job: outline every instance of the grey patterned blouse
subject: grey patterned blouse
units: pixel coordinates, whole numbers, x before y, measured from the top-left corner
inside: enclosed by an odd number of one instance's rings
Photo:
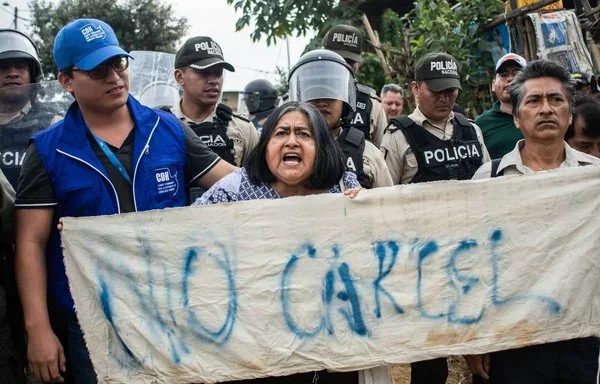
[[[268,183],[254,184],[251,182],[245,169],[241,168],[224,177],[216,183],[206,192],[192,204],[192,206],[207,205],[230,202],[260,199],[277,199],[281,198],[278,192]],[[342,178],[345,189],[361,187],[354,173],[349,172],[345,172]],[[340,193],[341,189],[338,183],[328,190],[328,193]]]

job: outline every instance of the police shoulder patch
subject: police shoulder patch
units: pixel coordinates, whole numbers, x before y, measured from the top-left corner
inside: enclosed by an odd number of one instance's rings
[[[388,158],[387,157],[388,151],[385,147],[381,147],[379,148],[382,154],[384,159]]]
[[[234,117],[250,123],[251,123],[251,120],[244,116],[240,114],[234,113],[232,113],[233,118]]]
[[[376,95],[372,94],[368,96],[370,97],[370,98],[379,102],[381,102],[381,98]]]

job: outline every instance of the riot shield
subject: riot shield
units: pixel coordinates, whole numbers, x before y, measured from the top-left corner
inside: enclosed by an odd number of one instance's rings
[[[143,104],[150,107],[171,106],[178,102],[181,95],[180,87],[175,80],[173,73],[174,69],[175,55],[170,53],[147,51],[131,51],[130,54],[135,59],[130,61],[129,71],[130,83],[130,93],[135,97]]]
[[[20,86],[5,86],[0,88],[0,168],[15,189],[30,137],[61,119],[74,99],[70,94],[63,89],[57,81],[51,81]]]

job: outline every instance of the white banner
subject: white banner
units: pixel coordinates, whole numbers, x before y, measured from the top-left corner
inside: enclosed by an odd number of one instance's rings
[[[563,169],[534,176],[508,177],[477,181],[428,183],[362,191],[355,200],[331,194],[90,218],[65,218],[62,236],[67,270],[79,318],[100,382],[162,382],[175,383],[212,382],[280,375],[320,369],[352,370],[459,354],[471,354],[600,334],[600,169]]]

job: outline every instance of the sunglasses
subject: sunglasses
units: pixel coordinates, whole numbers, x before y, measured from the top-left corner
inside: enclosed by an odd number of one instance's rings
[[[107,61],[90,70],[87,71],[79,69],[73,69],[73,71],[77,71],[86,72],[90,78],[94,80],[98,80],[102,79],[107,76],[109,67],[112,67],[117,74],[124,71],[128,68],[129,64],[128,56],[123,56],[114,59],[110,61]]]

